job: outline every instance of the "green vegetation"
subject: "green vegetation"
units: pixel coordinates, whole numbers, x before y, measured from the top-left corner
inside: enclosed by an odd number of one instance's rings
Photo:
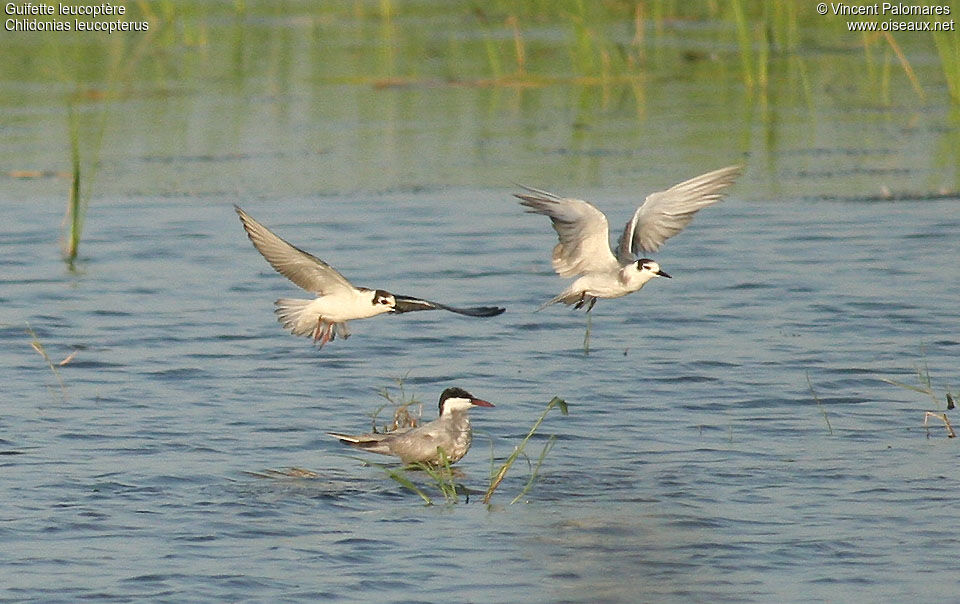
[[[523,452],[528,442],[533,436],[551,409],[558,407],[563,415],[568,415],[567,402],[555,396],[548,404],[546,408],[536,421],[522,441],[508,458],[492,476],[490,484],[483,498],[485,504],[489,503],[494,493],[505,477],[508,471],[516,460]],[[530,477],[522,490],[510,503],[513,504],[520,500],[529,490],[537,478],[541,466],[546,455],[554,445],[552,437],[543,448],[537,462],[536,466],[532,468]]]
[[[953,406],[952,401],[958,396],[951,393],[949,389],[945,389],[942,394],[934,388],[932,377],[925,361],[922,366],[918,366],[916,370],[918,385],[914,385],[888,378],[880,378],[885,382],[903,388],[926,395],[930,397],[935,407],[939,408],[941,404],[945,404],[948,410]]]
[[[949,93],[954,103],[960,105],[960,35],[956,32],[937,31],[932,34],[939,57],[940,63]]]
[[[89,200],[89,194],[81,195],[81,189],[85,194],[88,190],[81,185],[82,180],[81,175],[80,140],[79,127],[75,109],[72,104],[69,108],[69,133],[71,168],[71,185],[68,200],[65,221],[67,232],[65,236],[63,253],[66,260],[72,270],[78,253],[86,207]]]
[[[684,3],[670,0],[592,2],[587,0],[481,0],[465,3],[340,0],[302,5],[253,0],[218,3],[182,3],[162,0],[130,4],[129,19],[149,21],[149,32],[102,35],[58,31],[8,36],[0,52],[0,78],[27,85],[2,92],[7,107],[26,106],[33,101],[25,91],[46,85],[54,103],[61,103],[68,122],[64,161],[70,165],[62,253],[71,268],[76,261],[95,184],[105,132],[121,106],[158,98],[171,101],[168,119],[177,119],[175,100],[186,91],[212,86],[225,96],[265,95],[279,100],[301,79],[318,85],[345,84],[381,89],[491,87],[491,104],[503,103],[500,91],[513,91],[520,104],[524,88],[563,88],[576,112],[570,149],[584,143],[596,112],[625,107],[642,121],[650,87],[677,80],[716,81],[718,94],[736,95],[708,102],[771,122],[781,115],[769,108],[799,101],[809,107],[822,98],[838,96],[865,106],[893,106],[910,97],[934,104],[949,99],[960,107],[960,37],[954,32],[850,32],[844,18],[818,15],[809,3],[747,0]],[[741,149],[751,151],[751,130],[744,128]],[[767,123],[771,143],[776,133]],[[952,156],[943,163],[957,165]]]
[[[955,407],[955,396],[947,389],[941,394],[934,387],[928,365],[924,361],[923,365],[916,368],[918,385],[914,385],[887,378],[881,378],[884,382],[929,396],[935,407],[939,408],[943,399],[946,411],[952,411]],[[945,425],[948,437],[955,438],[956,434],[945,411],[924,411],[924,426],[928,426],[928,420],[932,418],[939,420]]]
[[[524,89],[549,87],[563,90],[575,112],[568,120],[575,125],[567,148],[577,150],[589,140],[591,122],[598,112],[621,108],[643,120],[650,88],[682,80],[716,82],[717,98],[704,98],[706,120],[712,104],[771,122],[783,115],[769,108],[800,102],[810,107],[824,97],[870,106],[892,106],[912,97],[934,104],[950,99],[960,107],[960,38],[955,33],[848,32],[845,18],[818,15],[808,3],[747,0],[685,3],[667,0],[593,2],[586,0],[482,0],[466,3],[341,0],[300,5],[253,0],[218,3],[181,3],[161,0],[131,3],[129,19],[149,21],[149,32],[103,35],[61,31],[9,36],[0,51],[0,78],[26,85],[1,92],[7,107],[28,106],[33,100],[25,90],[49,89],[51,102],[60,103],[69,122],[63,158],[70,174],[63,240],[64,257],[72,267],[81,245],[85,216],[92,200],[105,131],[120,113],[126,120],[145,99],[162,108],[164,122],[183,120],[177,98],[211,88],[226,98],[266,95],[281,113],[289,110],[286,93],[307,81],[313,86],[345,84],[381,90],[397,88],[491,88],[491,105],[532,103]],[[753,133],[745,126],[740,150],[755,151]],[[239,126],[224,123],[218,134]],[[767,124],[771,145],[777,132]]]
[[[418,425],[422,417],[422,402],[414,396],[407,396],[404,385],[406,376],[394,379],[398,391],[394,394],[386,387],[379,391],[378,395],[388,401],[376,409],[370,414],[372,425],[372,433],[395,431],[400,428],[412,428]],[[377,423],[377,418],[383,410],[390,406],[394,407],[394,413],[391,422],[378,428]],[[416,412],[412,414],[410,408],[417,406]]]
[[[807,383],[811,393],[823,417],[830,435],[833,435],[832,425],[831,424],[825,408],[815,391],[808,372],[806,375]]]
[[[194,54],[205,61],[214,37],[234,47],[235,75],[242,77],[251,64],[253,47],[279,76],[290,70],[291,53],[304,51],[291,46],[290,32],[304,34],[317,58],[316,81],[366,83],[382,86],[410,85],[539,86],[563,83],[598,87],[623,86],[640,91],[649,75],[673,75],[678,69],[714,79],[723,73],[723,62],[737,63],[745,88],[762,96],[774,79],[797,83],[801,95],[810,85],[808,64],[819,60],[811,48],[860,49],[865,73],[876,79],[888,74],[890,66],[898,65],[913,89],[923,95],[919,78],[908,59],[911,52],[928,51],[934,43],[952,96],[957,97],[958,38],[955,32],[901,35],[879,32],[863,34],[847,31],[845,18],[818,15],[811,4],[752,0],[682,3],[664,0],[641,2],[593,2],[585,0],[524,1],[482,0],[473,3],[331,1],[302,8],[283,3],[238,0],[232,3],[137,2],[132,18],[148,20],[151,29],[143,34],[93,37],[80,34],[38,34],[48,41],[36,59],[62,82],[123,83],[117,90],[129,94],[137,83],[183,78],[201,66],[188,55]],[[711,51],[694,48],[688,30],[692,23],[705,29]],[[356,39],[362,39],[377,51],[355,55]],[[289,26],[266,29],[260,24],[282,18]],[[112,86],[91,91],[108,101]],[[696,69],[699,64],[717,65],[720,69]],[[886,47],[877,53],[878,40]]]
[[[31,337],[31,347],[39,354],[40,354],[50,369],[59,385],[61,396],[65,402],[67,399],[67,393],[65,383],[57,367],[64,365],[70,362],[75,354],[73,353],[55,365],[40,340],[35,331],[28,325],[25,330]]]

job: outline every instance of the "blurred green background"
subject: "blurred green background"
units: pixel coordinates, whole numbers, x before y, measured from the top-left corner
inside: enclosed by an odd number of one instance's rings
[[[847,17],[817,14],[814,2],[556,0],[449,2],[438,0],[392,0],[180,2],[168,0],[129,2],[124,20],[148,22],[147,32],[4,32],[0,52],[0,104],[3,116],[0,162],[11,200],[67,203],[66,254],[79,233],[89,200],[134,195],[237,195],[266,197],[425,187],[509,187],[514,180],[558,188],[568,182],[615,186],[640,181],[646,166],[660,166],[673,181],[736,161],[749,162],[754,198],[942,196],[956,190],[960,158],[960,39],[956,32],[850,32]],[[958,13],[954,2],[949,17],[865,17],[866,22],[950,20]]]

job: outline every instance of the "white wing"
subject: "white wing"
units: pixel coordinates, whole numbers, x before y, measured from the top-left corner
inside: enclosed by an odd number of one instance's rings
[[[640,252],[653,252],[658,250],[667,239],[678,233],[688,225],[697,211],[720,201],[723,196],[723,190],[730,186],[741,173],[741,166],[730,166],[701,175],[676,185],[666,191],[658,192],[649,195],[627,223],[618,244],[617,257],[621,263],[632,262]]]
[[[288,243],[248,215],[239,206],[234,206],[248,236],[256,248],[277,271],[305,290],[321,295],[343,288],[355,289],[347,279],[332,267],[318,258]]]
[[[555,270],[561,277],[569,277],[588,272],[606,272],[619,270],[619,265],[609,246],[609,224],[604,214],[588,202],[576,199],[562,198],[554,194],[520,185],[531,194],[515,194],[521,200],[521,204],[529,208],[528,212],[546,215],[551,219],[553,227],[558,234],[559,242],[553,250],[552,263]]]

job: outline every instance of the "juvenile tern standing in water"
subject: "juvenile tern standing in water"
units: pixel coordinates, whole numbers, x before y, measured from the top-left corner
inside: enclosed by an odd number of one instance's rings
[[[639,290],[651,279],[658,276],[670,278],[653,259],[637,257],[641,252],[656,252],[665,241],[685,228],[698,210],[721,201],[724,190],[732,184],[741,172],[741,166],[730,166],[689,179],[667,190],[650,194],[627,222],[614,255],[609,246],[609,226],[606,216],[590,203],[578,199],[564,198],[548,192],[520,185],[530,193],[515,195],[531,213],[544,214],[550,218],[560,240],[553,250],[552,263],[555,271],[562,277],[579,277],[560,293],[539,308],[560,302],[590,311],[598,298],[617,298]]]
[[[471,446],[472,436],[468,412],[473,406],[494,407],[492,403],[476,398],[461,388],[453,387],[444,390],[440,397],[438,419],[415,428],[401,429],[392,432],[357,435],[350,435],[332,432],[328,434],[345,444],[371,452],[399,457],[406,465],[421,462],[436,465],[441,464],[440,449],[450,464],[457,462],[465,455]]]
[[[311,336],[319,348],[339,335],[345,339],[350,335],[346,321],[373,317],[385,313],[399,313],[428,310],[443,310],[474,317],[492,317],[505,312],[503,307],[485,307],[457,308],[413,297],[392,294],[384,290],[355,287],[338,271],[322,260],[288,243],[248,215],[239,206],[234,206],[250,240],[272,267],[301,288],[316,294],[314,300],[281,298],[275,304],[279,322],[294,335]]]

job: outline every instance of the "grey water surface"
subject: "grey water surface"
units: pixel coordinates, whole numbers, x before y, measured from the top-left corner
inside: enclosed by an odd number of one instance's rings
[[[957,140],[944,108],[849,111],[849,104],[790,105],[774,135],[712,94],[714,84],[677,78],[650,88],[640,117],[634,105],[596,102],[584,122],[580,98],[558,85],[531,90],[377,88],[367,85],[321,84],[296,75],[288,85],[240,90],[215,82],[170,94],[133,96],[111,107],[76,271],[66,269],[57,247],[68,180],[4,178],[0,235],[0,601],[759,602],[953,600],[958,592],[956,515],[958,444],[939,422],[923,427],[924,411],[944,410],[943,393],[960,382],[960,210],[953,169],[934,148]],[[655,256],[669,274],[628,297],[596,304],[588,354],[583,353],[584,315],[560,306],[533,311],[564,286],[548,264],[555,236],[544,216],[525,215],[512,196],[515,181],[595,201],[617,231],[645,194],[729,163],[744,163],[747,172],[724,203],[708,209]],[[476,493],[454,505],[429,505],[324,433],[367,430],[381,390],[400,378],[432,418],[440,390],[456,384],[498,406],[474,411],[475,446],[460,464],[462,484],[479,492],[555,395],[569,402],[570,415],[549,414],[528,451],[534,461],[549,435],[557,436],[536,483],[519,504],[507,505],[531,475],[519,460],[487,507]],[[483,321],[439,312],[355,321],[352,337],[317,350],[277,325],[271,303],[301,293],[267,265],[246,239],[231,207],[235,202],[290,241],[333,264],[355,283],[458,305],[504,305],[506,314]],[[63,170],[64,111],[52,98],[10,120],[0,151],[4,167]],[[930,370],[938,400],[886,383],[884,377],[915,384],[917,367]],[[254,474],[292,467],[309,469],[317,477],[259,477]],[[35,349],[31,329],[54,363],[76,354],[54,373]]]

